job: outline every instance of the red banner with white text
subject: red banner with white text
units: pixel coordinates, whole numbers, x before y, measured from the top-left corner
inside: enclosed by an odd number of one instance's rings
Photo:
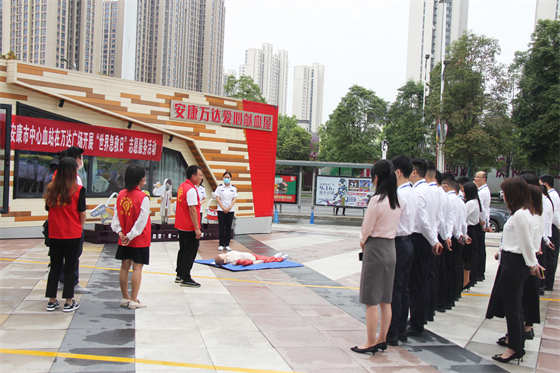
[[[163,135],[145,132],[97,126],[86,124],[60,121],[21,116],[12,116],[11,133],[11,149],[56,153],[72,146],[77,146],[85,150],[84,155],[104,157],[132,159],[160,161],[163,147]]]

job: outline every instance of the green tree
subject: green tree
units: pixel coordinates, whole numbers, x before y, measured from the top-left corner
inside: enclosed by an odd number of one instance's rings
[[[310,152],[311,134],[310,134],[298,125],[298,121],[295,116],[289,117],[280,113],[278,123],[277,158],[285,160],[309,160],[310,156]]]
[[[391,159],[396,156],[401,154],[406,155],[412,158],[421,157],[426,157],[426,153],[430,151],[426,143],[428,132],[427,125],[422,121],[423,100],[424,88],[422,83],[411,80],[398,89],[398,94],[396,100],[391,104],[387,114],[387,124],[384,128],[384,134],[383,138],[389,142],[387,158]]]
[[[378,158],[381,152],[379,136],[384,123],[387,110],[387,103],[380,98],[372,91],[357,85],[350,87],[349,91],[329,117],[328,121],[319,127],[320,143],[319,159],[324,161],[361,163],[372,162]]]
[[[266,99],[263,97],[259,87],[254,81],[252,77],[248,76],[242,76],[237,80],[233,75],[229,75],[227,79],[224,89],[226,96],[257,102],[266,103]]]
[[[440,101],[441,73],[442,63],[438,63],[431,72],[430,86],[431,91],[427,98],[427,117],[432,121],[432,138],[435,138],[436,124],[438,120],[448,126],[445,148],[446,163],[453,165],[467,166],[467,176],[471,178],[475,169],[491,167],[495,165],[498,154],[498,150],[493,145],[497,141],[492,135],[491,126],[493,122],[485,116],[490,108],[498,101],[502,100],[506,90],[503,77],[504,66],[498,63],[496,59],[501,50],[496,40],[469,32],[465,32],[461,37],[450,45],[448,55],[445,61],[443,105]]]
[[[531,39],[527,53],[517,53],[515,62],[522,68],[522,74],[518,84],[519,92],[514,100],[513,120],[519,128],[521,145],[527,158],[527,166],[533,169],[560,173],[560,146],[559,142],[560,130],[560,21],[546,20],[539,20]]]

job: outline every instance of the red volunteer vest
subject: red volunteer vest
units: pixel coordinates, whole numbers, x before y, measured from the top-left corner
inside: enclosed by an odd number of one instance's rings
[[[187,203],[187,194],[189,190],[194,188],[196,192],[197,191],[194,185],[190,180],[186,180],[185,182],[181,184],[178,190],[177,195],[177,202],[175,222],[175,227],[180,230],[185,231],[195,231],[195,227],[192,221],[189,211],[189,207]],[[198,203],[196,207],[197,213],[198,227],[200,227],[200,198],[197,192],[196,194]]]
[[[122,231],[125,235],[129,233],[136,222],[141,211],[141,206],[144,198],[150,198],[137,187],[131,191],[124,189],[118,195],[116,204],[118,217]],[[149,247],[151,243],[151,220],[149,215],[146,226],[140,235],[136,237],[129,243],[128,247]],[[122,245],[120,238],[117,244]]]
[[[72,195],[69,203],[68,203],[63,206],[57,205],[49,208],[48,215],[49,221],[48,226],[49,234],[49,238],[58,239],[73,239],[82,237],[83,228],[80,222],[80,214],[78,211],[78,203],[80,192],[83,186],[76,185],[76,190]]]

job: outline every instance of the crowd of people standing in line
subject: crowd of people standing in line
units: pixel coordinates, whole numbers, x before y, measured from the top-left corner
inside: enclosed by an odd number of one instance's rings
[[[483,171],[477,172],[472,182],[465,178],[456,179],[451,173],[441,174],[432,162],[399,156],[390,161],[381,160],[372,167],[372,181],[377,190],[368,205],[360,232],[360,242],[363,256],[360,291],[360,302],[366,304],[366,320],[367,342],[351,349],[359,353],[374,353],[407,340],[408,336],[422,336],[426,323],[434,320],[436,313],[451,309],[460,298],[462,293],[485,279],[486,263],[485,235],[489,228],[491,195],[487,183],[487,174]],[[485,317],[506,317],[507,335],[497,340],[498,344],[508,347],[506,351],[493,357],[497,361],[506,362],[524,357],[524,340],[534,338],[532,324],[540,322],[539,309],[539,294],[553,290],[554,280],[558,258],[558,244],[560,221],[560,197],[553,187],[553,177],[548,175],[537,176],[535,172],[525,171],[517,178],[508,178],[501,185],[505,202],[512,215],[505,224],[498,259],[500,263]]]

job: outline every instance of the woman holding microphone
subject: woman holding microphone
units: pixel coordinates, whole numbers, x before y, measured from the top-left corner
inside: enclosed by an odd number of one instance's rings
[[[534,220],[531,213],[532,205],[531,194],[528,184],[520,178],[508,178],[502,182],[501,186],[505,203],[511,212],[511,216],[504,226],[501,246],[499,253],[500,263],[491,295],[487,311],[486,318],[490,319],[495,316],[500,317],[505,316],[507,325],[507,349],[504,353],[493,356],[494,360],[506,363],[514,359],[521,360],[525,353],[524,348],[524,323],[522,305],[523,285],[529,275],[535,275],[542,279],[541,269],[535,254],[533,237],[534,231]]]
[[[373,353],[387,348],[386,338],[392,317],[391,304],[396,262],[396,252],[394,240],[401,212],[397,194],[397,181],[393,166],[388,160],[379,160],[372,168],[372,183],[376,188],[374,196],[370,199],[361,229],[360,238],[360,244],[363,255],[359,301],[366,305],[366,317],[367,341],[360,346],[356,346],[350,349],[358,353]],[[376,337],[379,318],[378,304],[381,311],[380,334]]]

